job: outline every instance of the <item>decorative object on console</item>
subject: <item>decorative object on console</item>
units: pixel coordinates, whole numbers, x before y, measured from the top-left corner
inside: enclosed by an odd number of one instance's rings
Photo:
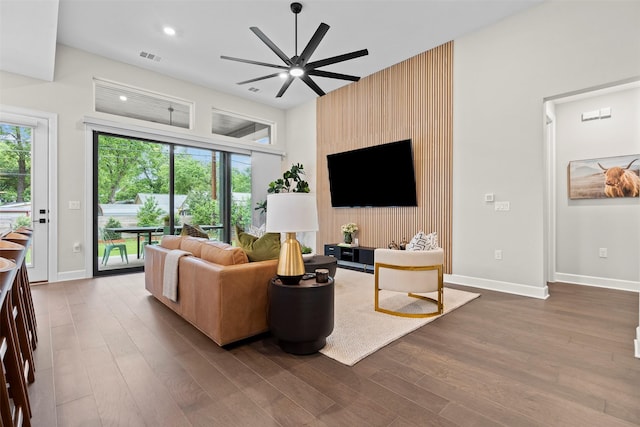
[[[285,240],[281,245],[277,274],[284,285],[297,285],[305,272],[300,243],[296,240],[296,232],[313,231],[318,231],[318,219],[315,195],[308,193],[293,192],[289,193],[268,194],[267,199],[267,205],[266,228],[267,232],[287,233]]]
[[[439,248],[437,232],[426,234],[422,230],[417,233],[407,245],[405,250],[412,251],[421,251],[438,249]]]
[[[341,230],[343,234],[344,239],[344,243],[351,245],[353,240],[353,234],[358,231],[358,227],[357,224],[351,222],[351,223],[344,224],[341,226]]]
[[[409,242],[403,237],[399,245],[399,249],[401,250],[405,250]]]
[[[388,248],[394,250],[399,250],[399,247],[397,243],[393,240],[388,244]]]

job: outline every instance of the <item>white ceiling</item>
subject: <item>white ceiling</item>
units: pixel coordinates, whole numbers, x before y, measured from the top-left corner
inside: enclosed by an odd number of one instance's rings
[[[282,62],[248,27],[256,26],[288,55],[294,56],[294,16],[290,9],[290,1],[154,0],[0,0],[0,69],[48,80],[54,80],[55,24],[57,18],[57,43],[69,46],[279,108],[287,109],[315,98],[316,94],[301,81],[296,79],[281,99],[274,98],[283,82],[277,77],[241,86],[236,82],[274,73],[275,69],[219,59],[224,55],[277,64]],[[325,70],[364,77],[436,46],[493,23],[537,4],[543,0],[526,0],[350,1],[302,0],[303,9],[298,18],[298,54],[302,50],[322,21],[331,27],[312,57],[312,61],[367,48],[370,55],[321,68]],[[313,77],[317,84],[327,93],[350,82],[341,80]],[[162,29],[166,24],[178,30],[175,37],[166,36]],[[161,57],[160,62],[140,57],[141,50]],[[258,88],[258,92],[248,91],[250,87]]]

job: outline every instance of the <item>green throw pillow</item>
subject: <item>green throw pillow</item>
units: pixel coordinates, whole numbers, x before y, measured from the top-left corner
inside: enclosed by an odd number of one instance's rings
[[[239,228],[236,228],[238,242],[240,246],[246,253],[250,262],[278,259],[280,251],[280,233],[266,233],[260,237],[253,236],[243,231]]]

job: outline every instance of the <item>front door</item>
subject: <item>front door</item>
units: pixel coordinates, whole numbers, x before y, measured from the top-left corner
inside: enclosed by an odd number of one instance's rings
[[[0,234],[22,226],[27,226],[33,228],[32,244],[26,258],[30,282],[48,281],[48,235],[49,231],[48,168],[48,147],[49,123],[47,119],[19,114],[1,113],[0,118]]]

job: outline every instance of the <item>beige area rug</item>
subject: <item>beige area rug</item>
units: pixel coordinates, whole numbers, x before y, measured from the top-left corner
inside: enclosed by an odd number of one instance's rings
[[[346,365],[351,366],[384,346],[480,296],[479,294],[444,287],[444,311],[443,315],[427,318],[404,318],[374,311],[374,275],[345,269],[337,269],[335,286],[335,306],[334,329],[321,353]],[[380,306],[406,312],[433,311],[435,304],[408,297],[407,295],[395,292],[380,291]]]

